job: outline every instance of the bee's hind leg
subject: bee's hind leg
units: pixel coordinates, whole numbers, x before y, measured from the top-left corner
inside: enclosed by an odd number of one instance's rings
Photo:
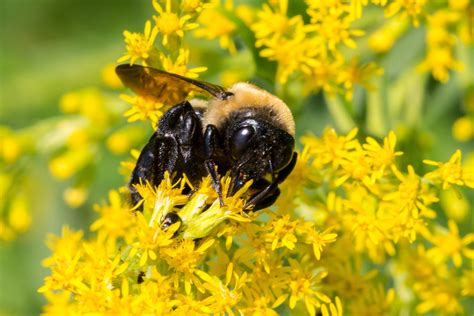
[[[134,185],[140,184],[144,184],[148,181],[152,185],[157,186],[163,180],[165,171],[172,172],[176,164],[178,157],[178,143],[173,138],[167,137],[160,137],[155,133],[154,133],[142,151],[138,159],[130,180],[128,187],[131,194],[133,207],[143,199]],[[142,206],[138,206],[137,210],[142,211]]]

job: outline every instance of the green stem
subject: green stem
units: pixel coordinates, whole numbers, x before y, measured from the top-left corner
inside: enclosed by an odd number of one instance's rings
[[[377,78],[374,82],[376,87],[375,87],[374,91],[368,91],[367,112],[366,116],[367,122],[367,129],[369,133],[379,137],[381,137],[386,134],[387,130],[388,123],[384,111],[384,103],[382,82],[382,78]]]
[[[356,125],[348,110],[344,105],[339,96],[331,96],[324,94],[328,109],[330,113],[333,118],[338,129],[343,132],[347,132],[351,130]]]

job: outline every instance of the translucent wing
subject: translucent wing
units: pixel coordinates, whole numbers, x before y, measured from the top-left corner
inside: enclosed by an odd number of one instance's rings
[[[144,67],[139,65],[132,65],[124,64],[116,67],[116,72],[124,85],[132,89],[137,94],[145,96],[152,96],[156,98],[160,101],[169,104],[175,104],[184,100],[190,92],[204,93],[209,94],[216,98],[224,100],[228,98],[232,93],[228,92],[223,88],[217,85],[184,77],[179,75],[148,67]]]

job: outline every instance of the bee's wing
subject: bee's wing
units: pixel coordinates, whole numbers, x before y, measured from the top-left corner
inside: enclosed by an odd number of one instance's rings
[[[148,67],[144,67],[139,65],[133,65],[123,64],[116,67],[116,72],[124,85],[132,89],[137,94],[145,96],[152,96],[163,102],[170,104],[174,104],[184,100],[190,92],[206,93],[211,95],[216,98],[224,100],[228,98],[232,93],[228,92],[223,88],[217,85],[184,77],[179,75]]]

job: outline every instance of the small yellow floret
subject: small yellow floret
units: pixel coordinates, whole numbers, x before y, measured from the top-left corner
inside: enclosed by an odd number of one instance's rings
[[[457,119],[454,123],[452,127],[452,133],[454,138],[459,141],[464,142],[471,140],[474,136],[474,120],[467,116],[465,116]]]
[[[102,69],[101,76],[104,83],[111,88],[117,89],[123,87],[122,83],[120,79],[117,75],[115,71],[116,66],[114,65],[116,64],[108,64]]]
[[[15,231],[20,232],[24,232],[30,228],[32,221],[31,215],[30,215],[28,202],[25,196],[18,196],[13,199],[11,203],[9,215],[9,224]]]
[[[70,207],[75,208],[82,206],[86,200],[88,196],[88,192],[86,188],[80,187],[72,187],[66,189],[63,194],[63,198],[64,200]]]

